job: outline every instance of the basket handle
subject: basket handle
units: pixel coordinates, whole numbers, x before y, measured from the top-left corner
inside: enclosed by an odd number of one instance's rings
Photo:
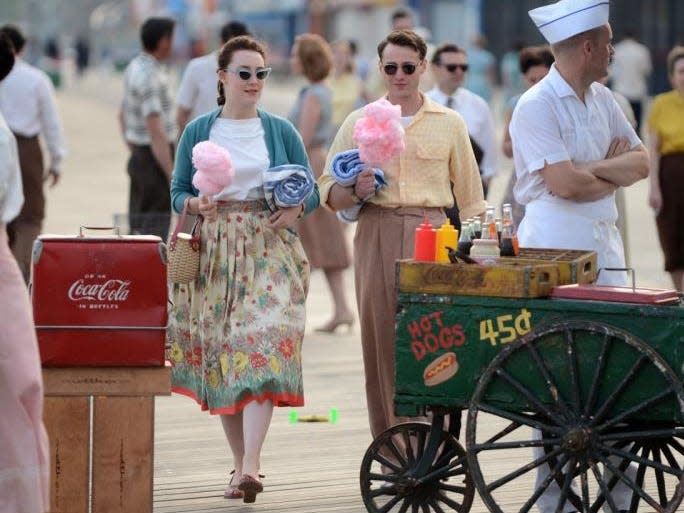
[[[633,268],[629,267],[621,267],[617,268],[599,268],[597,272],[596,280],[598,281],[599,275],[602,270],[609,271],[615,271],[630,272],[631,274],[632,288],[632,292],[636,292],[635,281],[635,272]]]
[[[189,208],[189,202],[192,197],[188,196],[184,202],[184,206],[175,228],[169,240],[169,245],[174,247],[180,231],[184,225],[185,221]],[[197,219],[192,228],[191,233],[194,236],[201,227],[203,219],[202,214],[197,215]]]
[[[84,231],[87,230],[111,231],[115,236],[120,237],[120,231],[119,226],[100,227],[96,226],[87,226],[81,225],[79,229],[79,237],[85,237]]]

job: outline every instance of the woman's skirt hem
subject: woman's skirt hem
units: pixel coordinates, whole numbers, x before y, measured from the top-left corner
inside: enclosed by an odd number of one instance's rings
[[[304,397],[289,393],[281,393],[265,392],[259,395],[250,395],[243,398],[234,405],[217,408],[212,408],[205,402],[200,400],[195,392],[187,388],[172,386],[171,391],[190,398],[200,405],[202,411],[207,411],[212,415],[217,415],[226,414],[230,415],[238,413],[243,410],[248,403],[255,401],[262,403],[267,400],[272,400],[274,407],[299,407],[304,405]]]

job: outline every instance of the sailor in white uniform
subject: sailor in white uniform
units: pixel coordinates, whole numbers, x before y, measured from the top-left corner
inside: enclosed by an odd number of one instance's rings
[[[598,268],[624,267],[624,250],[615,222],[617,218],[615,192],[617,188],[628,186],[648,176],[648,156],[645,148],[615,101],[611,92],[596,81],[606,76],[613,52],[611,27],[608,23],[609,2],[604,0],[563,0],[528,12],[533,21],[551,45],[556,61],[547,76],[523,95],[515,108],[510,127],[517,181],[514,192],[517,201],[526,205],[526,212],[519,228],[518,235],[521,247],[534,247],[594,250],[598,253]],[[599,277],[599,284],[626,285],[627,273],[602,272]]]
[[[562,0],[529,12],[533,21],[550,44],[556,60],[547,76],[524,94],[516,105],[510,127],[517,181],[514,192],[518,202],[527,206],[518,233],[520,245],[524,247],[559,248],[597,251],[599,268],[624,267],[624,248],[615,222],[617,218],[615,195],[616,188],[629,186],[648,175],[648,158],[646,150],[609,90],[596,81],[606,76],[613,52],[611,27],[608,22],[610,2],[603,0]],[[541,513],[554,513],[559,505],[560,488],[553,482],[536,502]],[[631,490],[619,481],[613,490],[612,496],[619,511],[630,509]],[[627,273],[601,272],[598,283],[609,285],[626,285]],[[536,487],[548,477],[548,464],[538,467]],[[562,509],[564,513],[577,509],[567,500]],[[543,456],[543,448],[535,448],[535,459]],[[633,470],[630,466],[625,472],[634,479]]]

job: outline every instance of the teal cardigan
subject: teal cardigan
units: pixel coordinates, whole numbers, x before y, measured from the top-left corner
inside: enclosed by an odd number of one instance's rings
[[[200,193],[192,184],[192,178],[196,170],[192,164],[192,150],[195,144],[202,141],[208,140],[211,127],[221,112],[221,108],[194,119],[188,124],[182,134],[178,147],[170,190],[173,209],[180,214],[182,210],[185,199],[190,196],[196,196]],[[265,134],[265,141],[269,156],[271,167],[287,164],[298,164],[310,169],[308,158],[300,135],[289,121],[258,108],[258,116],[261,120]],[[308,214],[320,205],[319,187],[315,185],[313,190],[305,202],[304,214]]]

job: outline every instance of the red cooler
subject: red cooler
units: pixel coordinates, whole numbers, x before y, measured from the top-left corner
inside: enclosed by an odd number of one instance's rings
[[[164,364],[165,331],[167,322],[166,248],[160,238],[155,236],[84,236],[82,227],[80,236],[40,236],[34,244],[32,268],[32,301],[41,359],[44,366],[160,366]]]

